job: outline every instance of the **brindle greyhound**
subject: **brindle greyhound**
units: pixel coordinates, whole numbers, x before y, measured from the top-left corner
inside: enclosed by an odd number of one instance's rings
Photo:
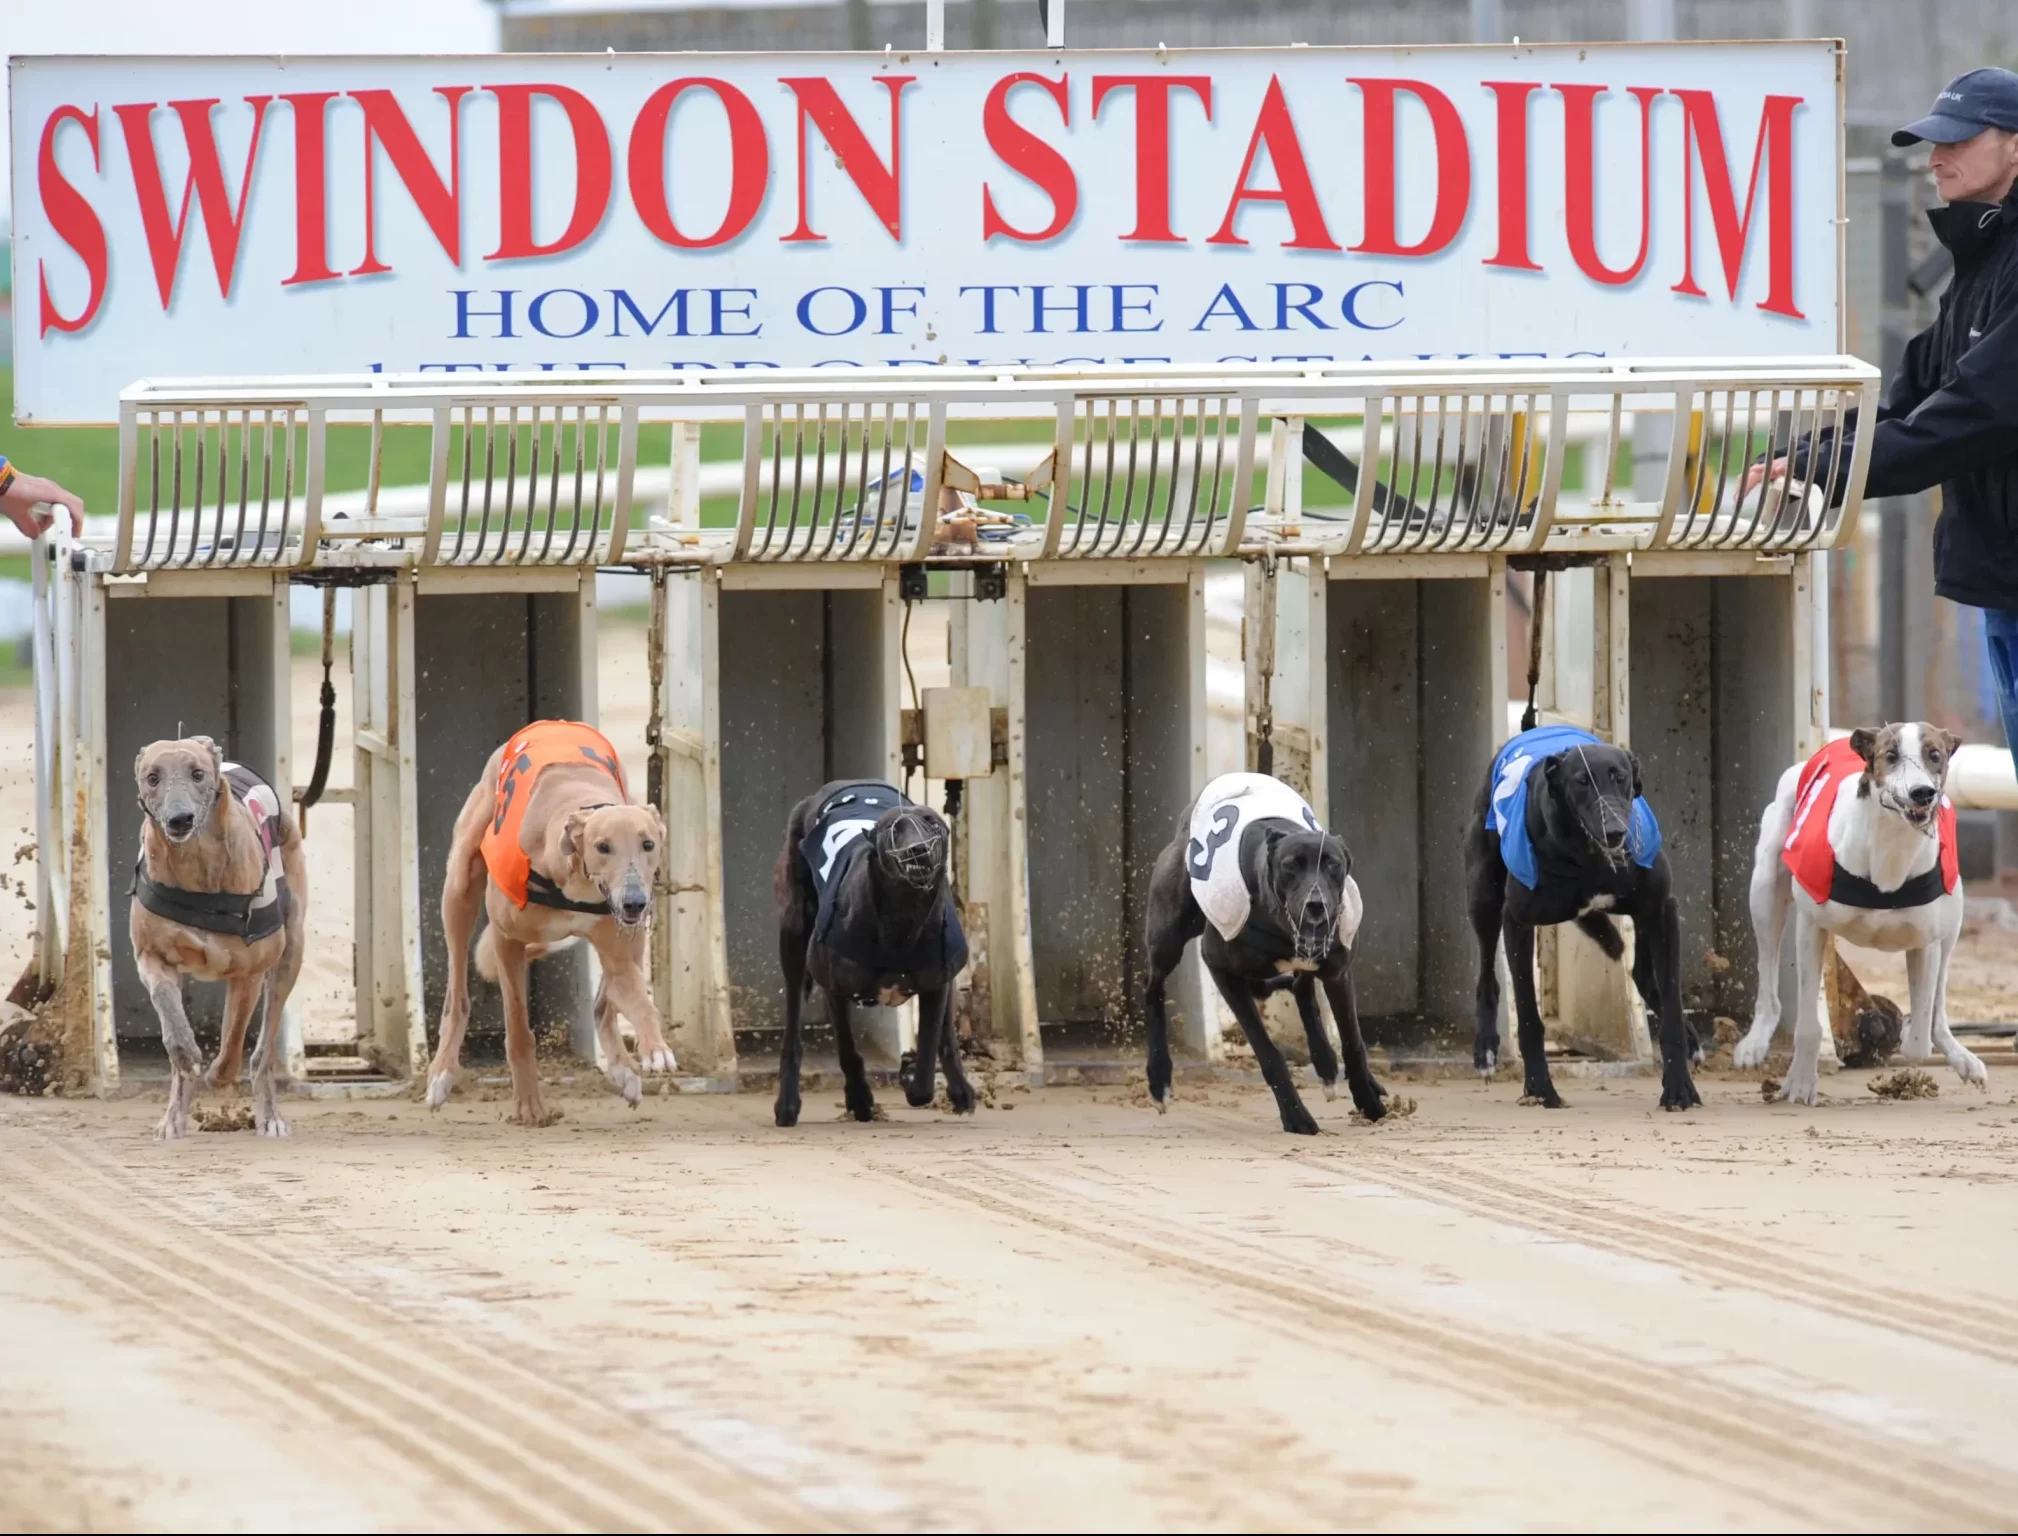
[[[182,977],[227,983],[221,1046],[206,1081],[215,1089],[236,1083],[253,1008],[263,997],[262,1024],[253,1064],[253,1124],[261,1136],[287,1136],[291,1128],[278,1112],[275,1064],[281,1014],[302,966],[308,888],[298,827],[271,788],[242,768],[225,762],[211,737],[156,741],[138,754],[134,771],[144,823],[130,911],[130,933],[136,966],[157,1011],[170,1063],[170,1100],[156,1133],[161,1140],[186,1136],[201,1058],[182,1000]]]

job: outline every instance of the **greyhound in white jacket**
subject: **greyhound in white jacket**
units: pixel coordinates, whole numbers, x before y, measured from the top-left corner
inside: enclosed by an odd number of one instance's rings
[[[1793,1056],[1781,1098],[1815,1104],[1823,1026],[1817,1006],[1828,934],[1871,948],[1906,952],[1911,1012],[1902,1046],[1907,1057],[1926,1058],[1937,1045],[1964,1082],[1987,1083],[1984,1064],[1954,1038],[1946,1016],[1946,974],[1963,922],[1964,900],[1955,845],[1955,815],[1942,790],[1958,738],[1926,722],[1860,729],[1786,772],[1762,820],[1750,891],[1760,976],[1752,1025],[1733,1053],[1737,1067],[1756,1067],[1765,1061],[1780,1021],[1779,952],[1787,912],[1794,911],[1798,987]]]

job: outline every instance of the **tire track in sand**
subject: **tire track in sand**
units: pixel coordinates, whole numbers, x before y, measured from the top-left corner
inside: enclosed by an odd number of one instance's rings
[[[1278,1308],[1242,1310],[1243,1318],[1334,1348],[1342,1330],[1360,1335],[1370,1357],[1400,1351],[1433,1378],[1471,1397],[1545,1410],[1630,1454],[1723,1486],[1800,1522],[1851,1528],[1902,1528],[1929,1521],[1956,1528],[2005,1528],[2018,1501],[2018,1479],[1940,1458],[1909,1442],[1805,1411],[1798,1403],[1626,1356],[1588,1342],[1549,1337],[1530,1348],[1387,1301],[1340,1272],[1286,1256],[1263,1242],[1238,1239],[1203,1223],[1141,1214],[1142,1204],[1168,1201],[1168,1192],[1112,1171],[1074,1169],[1066,1178],[1078,1185],[1097,1180],[1112,1190],[1112,1198],[1096,1198],[1055,1179],[977,1159],[927,1171],[863,1159],[865,1167],[882,1177],[959,1203],[978,1205],[1050,1232],[1222,1285],[1228,1301],[1263,1294]]]
[[[1573,1235],[1600,1247],[1680,1268],[1709,1281],[1746,1288],[1853,1321],[1909,1334],[1951,1347],[1962,1347],[1954,1324],[1955,1302],[1887,1284],[1851,1285],[1834,1271],[1813,1267],[1724,1230],[1709,1233],[1584,1196],[1479,1169],[1433,1153],[1405,1158],[1390,1150],[1374,1148],[1349,1173],[1328,1159],[1293,1148],[1292,1155],[1305,1165],[1348,1181],[1377,1167],[1381,1178],[1438,1202],[1554,1236]],[[1995,1313],[1972,1311],[1966,1347],[1970,1353],[2018,1367],[2018,1332]]]
[[[0,1188],[5,1238],[111,1299],[139,1306],[437,1476],[511,1527],[588,1530],[839,1530],[846,1525],[553,1381],[360,1300],[310,1273],[272,1260],[253,1243],[189,1223],[44,1136],[8,1130],[0,1143],[15,1142],[10,1183]],[[54,1158],[87,1172],[103,1195],[42,1170]],[[146,1205],[145,1221],[128,1207]]]

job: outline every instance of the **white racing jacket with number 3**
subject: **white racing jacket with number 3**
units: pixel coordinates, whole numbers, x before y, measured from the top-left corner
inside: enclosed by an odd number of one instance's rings
[[[1223,775],[1209,783],[1193,809],[1185,853],[1186,868],[1195,900],[1213,927],[1230,943],[1246,927],[1253,905],[1252,873],[1240,858],[1242,835],[1251,823],[1272,818],[1301,829],[1324,831],[1310,805],[1285,783],[1270,776],[1246,772]],[[1362,910],[1356,883],[1346,876],[1340,922],[1340,940],[1349,947],[1356,936]]]

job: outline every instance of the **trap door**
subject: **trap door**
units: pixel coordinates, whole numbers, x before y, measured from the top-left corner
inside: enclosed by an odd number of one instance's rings
[[[288,584],[285,575],[267,571],[154,571],[137,581],[83,575],[72,590],[82,601],[84,672],[79,688],[85,734],[103,745],[91,766],[93,811],[102,826],[106,1005],[95,1014],[101,1089],[117,1082],[122,1052],[149,1070],[164,1071],[159,1020],[133,960],[129,925],[131,880],[140,845],[142,816],[131,776],[138,753],[153,740],[201,734],[214,737],[227,760],[243,763],[270,781],[284,804],[293,804]],[[215,1050],[226,989],[220,984],[188,983],[184,991],[186,1011],[207,1056]],[[304,1073],[298,1005],[291,1001],[283,1015],[282,1058],[290,1077]]]
[[[1491,756],[1509,732],[1504,562],[1498,556],[1468,555],[1388,561],[1378,557],[1332,556],[1310,628],[1324,643],[1326,823],[1346,841],[1366,909],[1355,956],[1356,998],[1366,1039],[1400,1057],[1470,1052],[1478,953],[1469,916],[1463,860],[1464,829]]]
[[[1089,561],[1030,566],[1026,591],[1023,738],[1032,975],[1046,1081],[1103,1078],[1140,1071],[1143,1048],[1144,931],[1150,873],[1205,781],[1204,561],[1155,562]],[[1169,986],[1173,1051],[1197,1063],[1220,1059],[1216,1012],[1207,1007],[1194,945]]]

